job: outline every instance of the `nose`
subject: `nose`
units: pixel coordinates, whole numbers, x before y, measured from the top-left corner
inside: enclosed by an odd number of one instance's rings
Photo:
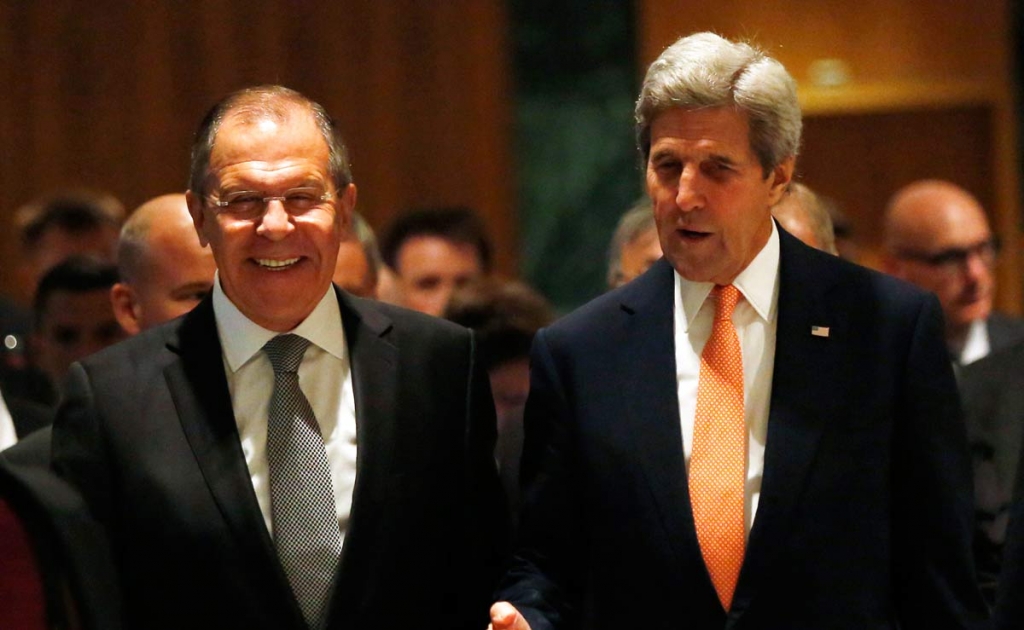
[[[286,210],[281,199],[274,198],[267,201],[267,205],[257,228],[257,234],[273,240],[280,240],[294,230],[294,226],[289,215]]]
[[[695,165],[686,165],[680,174],[677,188],[675,201],[678,208],[682,211],[687,212],[704,206],[704,197],[700,182],[699,172]]]

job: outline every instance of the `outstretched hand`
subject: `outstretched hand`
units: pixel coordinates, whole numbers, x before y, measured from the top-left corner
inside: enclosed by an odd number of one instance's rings
[[[491,622],[488,627],[488,630],[532,630],[525,619],[514,606],[507,602],[498,602],[493,604],[490,610],[490,614]]]

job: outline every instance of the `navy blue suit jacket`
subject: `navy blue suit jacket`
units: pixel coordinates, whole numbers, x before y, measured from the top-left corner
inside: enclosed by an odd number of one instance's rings
[[[306,628],[259,510],[237,432],[210,298],[183,318],[146,332],[74,364],[53,431],[54,468],[78,488],[109,534],[122,588],[128,628]],[[353,378],[357,427],[357,472],[352,506],[328,628],[483,628],[502,550],[501,535],[507,520],[492,453],[495,433],[494,409],[485,373],[476,362],[472,333],[451,323],[338,292]]]
[[[702,559],[693,523],[682,446],[673,345],[673,269],[664,259],[632,283],[595,300],[537,335],[532,353],[531,391],[526,411],[525,476],[531,480],[513,565],[497,595],[519,607],[535,630],[554,628],[720,628],[782,629],[965,628],[983,620],[985,608],[975,584],[971,560],[971,475],[954,379],[943,340],[940,309],[936,299],[906,284],[808,248],[782,230],[777,342],[761,496],[733,604],[728,616],[719,604]],[[812,326],[829,327],[829,337],[811,335]]]

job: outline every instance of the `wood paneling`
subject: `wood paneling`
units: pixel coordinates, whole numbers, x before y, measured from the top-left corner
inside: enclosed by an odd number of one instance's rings
[[[462,203],[480,210],[495,241],[497,267],[511,274],[516,268],[517,235],[511,169],[511,93],[505,8],[502,0],[265,0],[95,1],[61,0],[0,0],[0,80],[0,220],[8,225],[14,209],[40,194],[66,186],[85,186],[113,191],[130,208],[153,196],[183,188],[187,177],[188,149],[194,129],[209,106],[233,89],[253,84],[284,83],[320,102],[336,117],[351,150],[361,212],[380,230],[405,208]],[[10,290],[15,239],[8,229],[0,237],[4,259],[0,290]]]

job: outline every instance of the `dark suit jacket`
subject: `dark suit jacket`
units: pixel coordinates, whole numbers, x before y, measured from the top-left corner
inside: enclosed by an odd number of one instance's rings
[[[41,396],[45,387],[49,392],[49,381],[37,370],[30,368],[16,370],[0,368],[0,391],[12,416],[17,436],[21,439],[33,432],[52,423],[54,414],[53,399],[45,403],[46,398]]]
[[[761,496],[730,615],[718,602],[699,550],[689,500],[678,407],[673,337],[673,269],[664,259],[629,285],[601,297],[538,334],[532,353],[531,391],[526,410],[525,474],[531,479],[514,562],[497,596],[517,605],[534,628],[801,629],[962,628],[985,616],[970,558],[971,512],[970,469],[954,380],[943,341],[938,301],[906,284],[810,249],[782,231],[777,342]],[[828,326],[829,337],[811,335],[811,326]]]
[[[1013,504],[1009,514],[1009,521],[1004,552],[1002,559],[1002,569],[999,575],[998,592],[993,615],[992,630],[1019,630],[1024,627],[1024,466],[1017,466]],[[1018,445],[1018,450],[1024,450],[1024,445]]]
[[[1002,569],[1008,526],[1014,494],[1024,491],[1017,480],[1020,473],[1021,445],[1024,438],[1024,341],[994,353],[963,368],[960,375],[960,383],[966,416],[969,441],[974,469],[976,530],[975,535],[975,557],[983,592],[990,601],[994,601]],[[1024,536],[1024,524],[1018,524],[1019,536]],[[1017,599],[1023,599],[1024,591],[1018,591]]]
[[[122,583],[129,628],[302,628],[303,623],[258,507],[233,417],[211,301],[209,297],[190,314],[101,352],[73,367],[53,431],[55,468],[79,487],[101,521],[108,526]],[[338,292],[352,368],[357,420],[358,460],[353,502],[328,628],[483,628],[505,516],[492,453],[496,423],[486,375],[475,363],[472,333],[450,323]]]
[[[49,628],[80,628],[84,630],[115,630],[121,626],[118,588],[110,555],[109,544],[100,526],[90,515],[81,495],[39,461],[39,444],[44,443],[48,446],[48,429],[44,429],[0,453],[0,498],[11,507],[31,540],[48,616]],[[10,569],[0,561],[1,570]],[[0,605],[12,605],[18,602],[6,602]]]
[[[1024,319],[1008,316],[993,311],[989,317],[986,323],[990,347],[990,354],[994,354],[1002,350],[1010,348],[1020,342],[1024,342]]]
[[[22,467],[50,470],[51,466],[52,434],[52,425],[47,425],[22,438],[14,445],[0,452],[0,458],[6,458],[9,463]]]
[[[50,425],[53,419],[54,411],[50,408],[44,406],[37,403],[13,396],[9,396],[7,391],[3,390],[4,401],[11,415],[17,436],[21,440],[30,434]]]

